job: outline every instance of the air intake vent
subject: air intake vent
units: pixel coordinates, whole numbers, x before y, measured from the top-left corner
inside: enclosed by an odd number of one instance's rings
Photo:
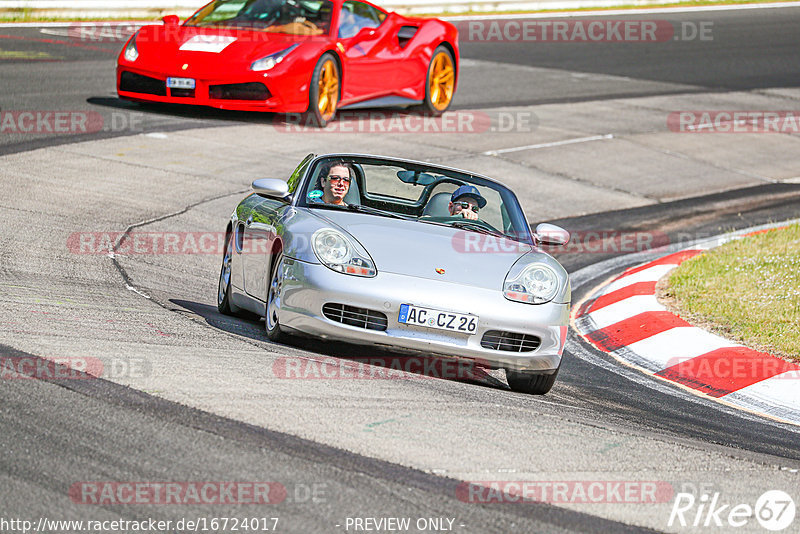
[[[324,305],[322,310],[325,317],[333,321],[352,326],[371,330],[384,331],[387,329],[388,321],[386,315],[380,312],[336,303],[328,303]]]
[[[170,91],[170,96],[174,97],[189,98],[195,98],[195,89],[191,89],[171,88]]]
[[[541,343],[541,339],[533,335],[492,330],[486,332],[481,341],[481,346],[488,349],[512,352],[531,352],[537,349]]]
[[[122,71],[120,79],[120,89],[121,91],[155,95],[160,96],[167,96],[165,80],[148,77],[127,71]]]
[[[405,48],[418,31],[418,28],[414,26],[402,26],[398,31],[397,35],[398,41],[400,48]]]
[[[236,100],[257,100],[262,101],[270,98],[271,94],[263,83],[257,82],[252,82],[248,83],[216,85],[209,86],[209,97],[213,99]]]

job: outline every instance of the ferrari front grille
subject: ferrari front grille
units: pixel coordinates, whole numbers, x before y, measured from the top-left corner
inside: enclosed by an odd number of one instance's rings
[[[209,97],[213,99],[236,100],[265,100],[270,99],[271,95],[264,83],[256,82],[244,83],[216,85],[209,86]]]
[[[122,71],[120,79],[120,91],[148,94],[160,96],[167,96],[165,80],[157,79],[127,71]]]
[[[481,341],[481,347],[494,350],[513,352],[531,352],[537,349],[541,343],[541,339],[534,335],[492,330],[485,333]]]
[[[371,330],[384,331],[387,329],[388,321],[387,316],[381,312],[367,309],[350,306],[338,303],[327,303],[323,306],[322,310],[325,317],[333,321],[352,326]]]
[[[170,91],[170,96],[174,97],[191,98],[195,98],[195,89],[189,89],[171,88]]]

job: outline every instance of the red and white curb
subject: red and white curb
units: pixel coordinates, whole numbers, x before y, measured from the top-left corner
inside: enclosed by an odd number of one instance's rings
[[[800,425],[800,366],[738,344],[694,326],[667,310],[655,297],[656,282],[685,260],[732,239],[758,232],[745,230],[703,243],[630,268],[597,288],[573,313],[573,323],[580,334],[598,349],[611,355],[620,361],[653,376],[675,383],[694,392],[740,408],[786,422]]]

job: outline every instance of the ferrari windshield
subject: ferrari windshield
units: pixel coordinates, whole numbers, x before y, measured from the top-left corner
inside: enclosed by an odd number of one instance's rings
[[[343,209],[376,216],[403,218],[423,223],[452,226],[463,230],[496,234],[527,243],[531,242],[529,228],[515,195],[508,188],[491,180],[464,172],[417,163],[364,156],[342,156],[321,157],[310,171],[297,205],[318,209]]]
[[[320,35],[329,33],[333,8],[333,4],[328,0],[216,0],[203,8],[187,20],[185,25],[190,26],[207,27],[242,28],[296,35]]]

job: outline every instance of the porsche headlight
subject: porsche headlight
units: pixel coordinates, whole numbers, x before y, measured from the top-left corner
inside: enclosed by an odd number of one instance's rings
[[[134,62],[139,57],[138,50],[136,44],[136,39],[138,35],[138,31],[129,41],[125,48],[124,53],[124,57],[127,61]]]
[[[377,274],[372,260],[363,248],[359,246],[342,233],[331,228],[325,228],[314,233],[312,237],[312,248],[319,261],[329,268],[340,273],[366,277],[373,277]]]
[[[533,304],[541,304],[551,301],[555,296],[559,287],[558,275],[549,267],[540,263],[534,263],[523,268],[521,272],[512,279],[507,278],[504,284],[504,296],[510,300]]]
[[[251,70],[256,71],[263,71],[270,70],[282,61],[292,51],[300,45],[296,43],[291,46],[281,51],[271,54],[252,63]]]

